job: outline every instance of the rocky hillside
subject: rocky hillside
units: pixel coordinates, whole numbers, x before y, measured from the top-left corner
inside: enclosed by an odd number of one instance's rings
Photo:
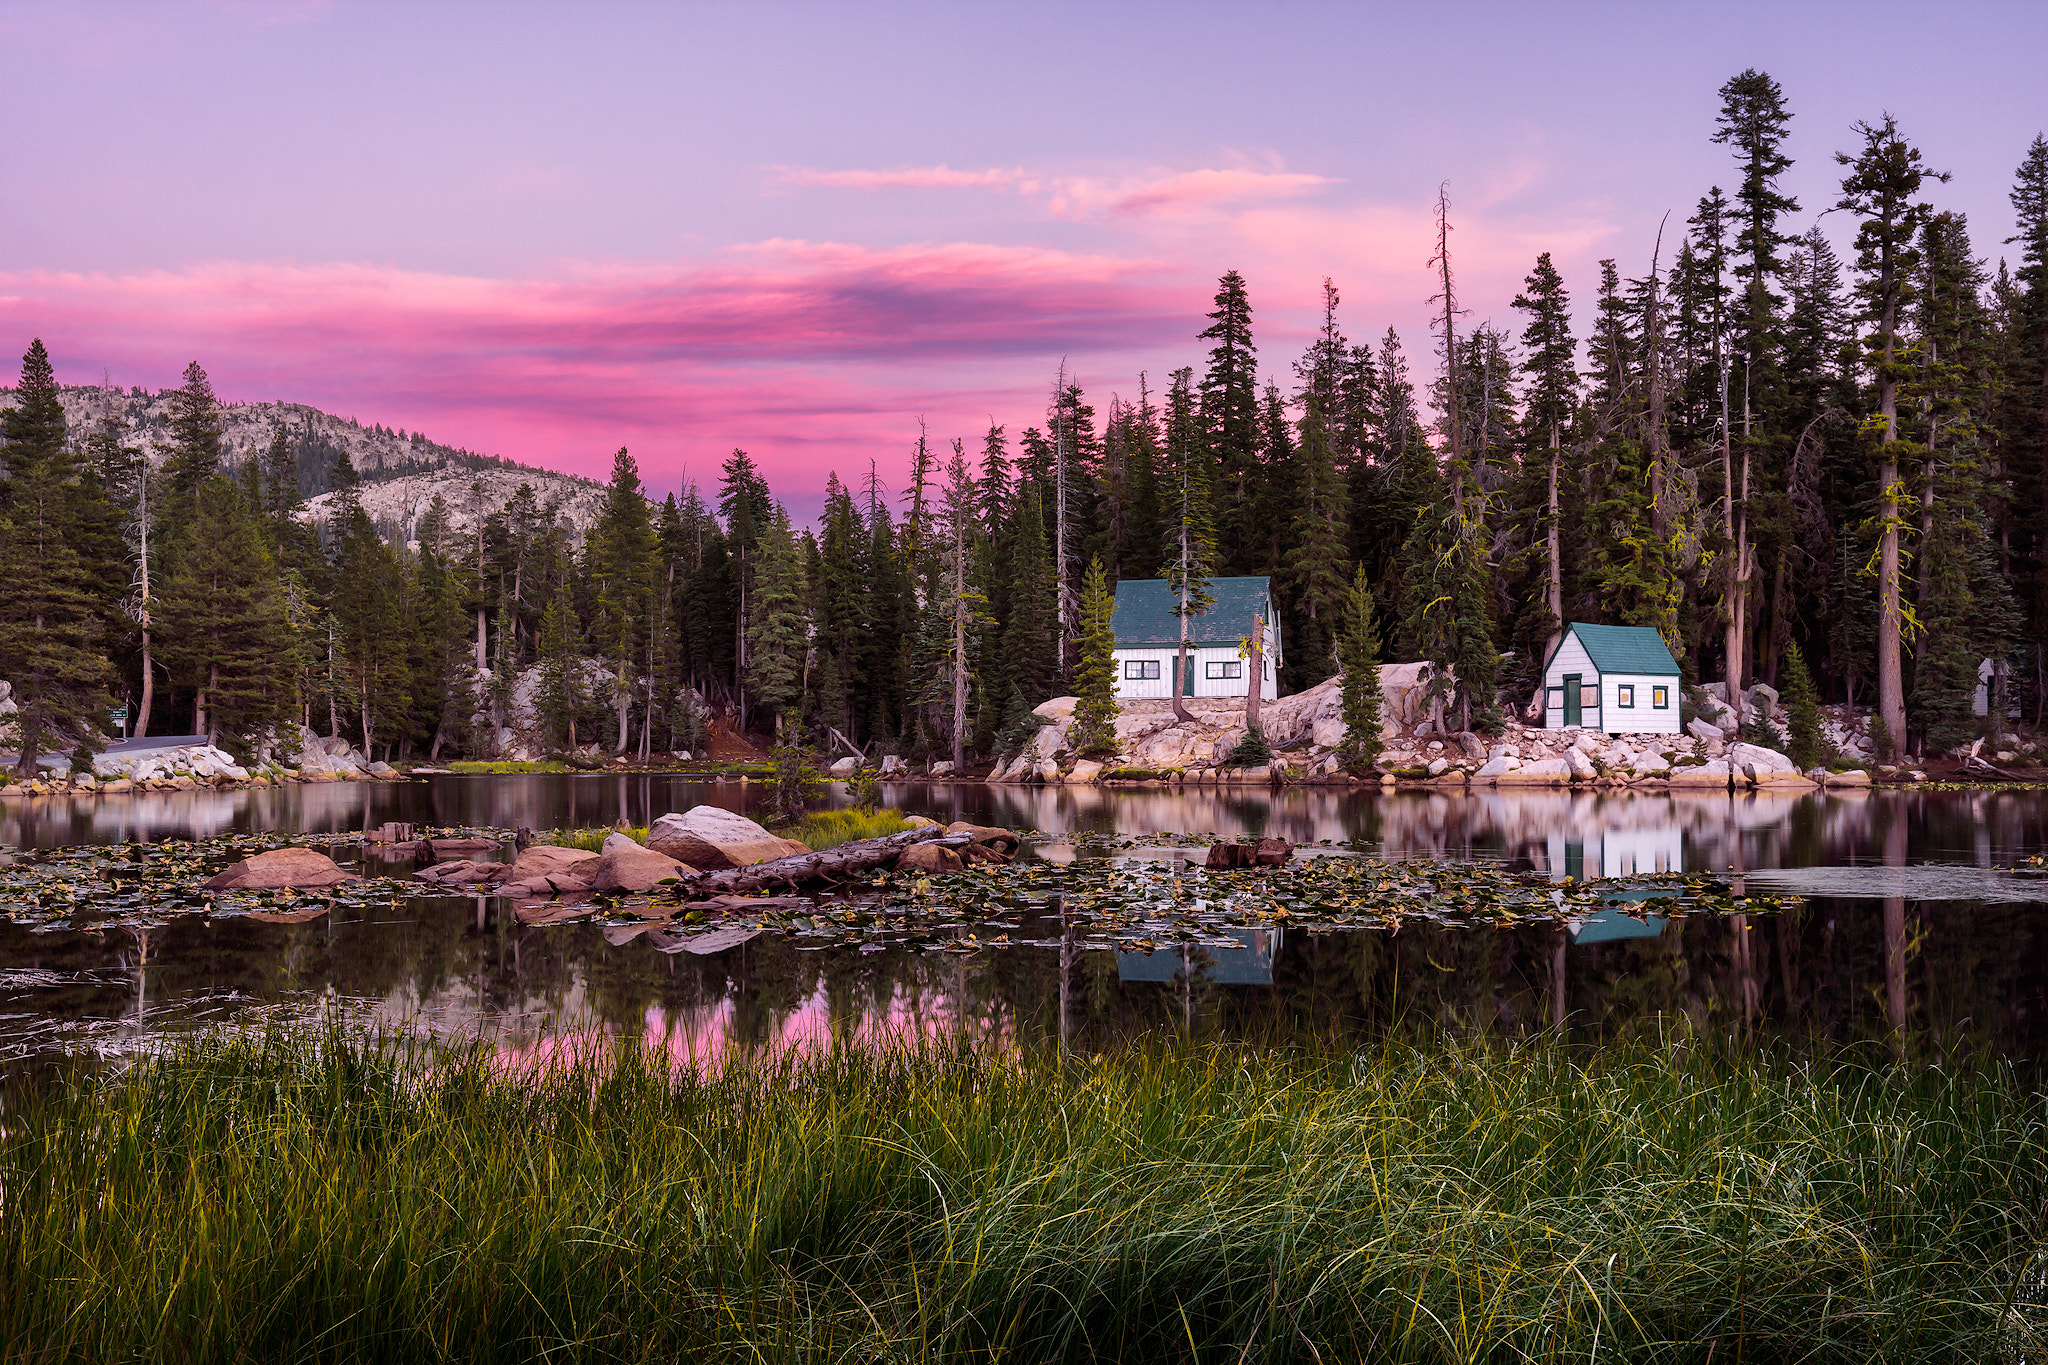
[[[282,402],[223,403],[224,453],[233,468],[264,453],[279,426],[288,433],[300,466],[300,488],[316,515],[324,508],[340,456],[344,451],[362,479],[362,505],[386,533],[411,539],[419,521],[437,493],[444,499],[458,528],[472,527],[474,517],[504,507],[520,483],[531,483],[542,507],[555,504],[581,533],[595,516],[605,494],[602,483],[441,444],[423,435],[334,415],[308,405]],[[159,465],[167,454],[172,392],[67,385],[60,393],[73,436],[80,438],[110,418],[122,426],[125,442]],[[13,406],[13,391],[0,389],[0,409]]]

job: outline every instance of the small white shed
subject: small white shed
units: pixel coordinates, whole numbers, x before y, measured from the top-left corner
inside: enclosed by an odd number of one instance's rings
[[[1284,658],[1279,621],[1272,603],[1269,577],[1250,576],[1211,578],[1208,586],[1215,603],[1206,612],[1190,614],[1186,677],[1175,679],[1181,630],[1177,598],[1164,579],[1122,581],[1117,584],[1112,624],[1115,635],[1116,695],[1121,699],[1220,696],[1244,697],[1248,690],[1248,660],[1239,653],[1239,641],[1250,634],[1254,618],[1266,622],[1262,646],[1263,700],[1277,699],[1277,675]]]
[[[1544,667],[1546,728],[1582,728],[1610,733],[1680,733],[1680,669],[1660,635],[1654,628],[1571,623]]]

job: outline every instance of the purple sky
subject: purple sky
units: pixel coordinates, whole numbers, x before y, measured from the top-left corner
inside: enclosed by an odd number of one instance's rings
[[[0,6],[0,341],[9,355],[43,335],[65,381],[168,386],[197,357],[227,399],[292,399],[533,463],[600,475],[625,443],[658,493],[745,445],[794,507],[812,511],[828,467],[850,477],[874,457],[894,483],[921,413],[941,439],[1037,423],[1062,356],[1097,402],[1201,358],[1200,315],[1225,268],[1248,276],[1262,363],[1283,378],[1312,326],[1322,276],[1336,279],[1352,337],[1396,327],[1424,353],[1430,206],[1438,182],[1450,181],[1460,286],[1473,320],[1519,325],[1507,303],[1538,251],[1551,250],[1584,311],[1603,255],[1640,275],[1666,209],[1675,235],[1709,184],[1733,185],[1728,151],[1710,142],[1720,83],[1752,64],[1779,78],[1792,108],[1798,230],[1832,202],[1851,122],[1889,110],[1950,182],[1931,198],[1968,214],[1978,251],[1996,261],[2012,225],[2006,193],[2027,143],[2048,124],[2048,4],[1645,5],[675,6],[248,3]]]

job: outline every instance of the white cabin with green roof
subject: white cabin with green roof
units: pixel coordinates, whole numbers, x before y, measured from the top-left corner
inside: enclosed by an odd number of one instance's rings
[[[1240,653],[1240,642],[1251,635],[1253,620],[1264,620],[1262,699],[1277,699],[1277,675],[1284,658],[1279,621],[1272,604],[1269,577],[1211,578],[1208,588],[1215,603],[1204,612],[1190,615],[1188,668],[1177,694],[1192,697],[1246,697],[1250,660]],[[1178,598],[1165,579],[1124,581],[1117,584],[1112,624],[1115,636],[1116,694],[1119,699],[1169,698],[1175,695],[1175,665],[1181,637]]]
[[[1546,728],[1582,728],[1616,735],[1630,733],[1680,733],[1680,669],[1657,630],[1645,627],[1571,623],[1544,667]]]

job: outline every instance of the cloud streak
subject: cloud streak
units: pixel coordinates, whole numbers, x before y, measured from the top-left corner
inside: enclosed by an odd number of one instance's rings
[[[916,414],[926,412],[948,432],[975,433],[993,412],[1034,401],[1038,370],[1066,357],[1118,356],[1177,343],[1199,298],[1179,274],[1150,261],[963,243],[876,249],[821,242],[765,241],[692,266],[577,266],[542,280],[496,280],[357,265],[302,267],[221,263],[129,275],[30,273],[0,275],[0,322],[12,335],[45,337],[67,382],[97,382],[104,366],[121,382],[169,385],[187,358],[199,358],[228,398],[292,398],[526,461],[601,475],[609,449],[629,443],[661,483],[710,463],[735,444],[755,450],[784,493],[807,499],[828,463],[850,471],[878,454],[890,469]]]
[[[1340,183],[1329,176],[1246,167],[1196,169],[1183,171],[1154,170],[1120,177],[1065,176],[1031,172],[1021,168],[959,169],[943,165],[833,170],[799,167],[776,167],[777,182],[788,185],[866,191],[899,190],[982,190],[1043,199],[1049,213],[1063,218],[1133,217],[1182,214],[1297,197]]]

